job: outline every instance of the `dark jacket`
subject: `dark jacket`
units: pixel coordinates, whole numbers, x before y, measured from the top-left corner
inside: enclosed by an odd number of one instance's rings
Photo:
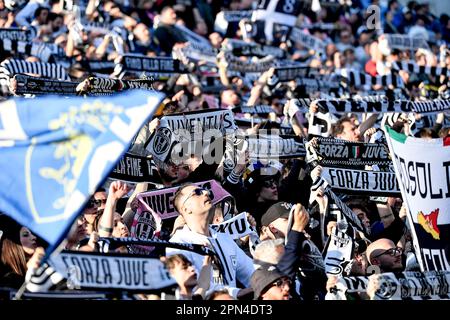
[[[303,233],[292,230],[288,233],[288,240],[285,248],[285,252],[282,257],[277,266],[279,270],[293,279],[297,276],[301,283],[300,295],[305,300],[323,300],[326,293],[326,286],[327,278],[324,267],[323,259],[320,252],[311,241],[307,239]]]

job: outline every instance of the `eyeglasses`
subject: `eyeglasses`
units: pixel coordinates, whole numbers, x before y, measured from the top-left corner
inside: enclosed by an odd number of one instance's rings
[[[202,188],[196,188],[188,195],[184,201],[183,200],[182,206],[184,206],[184,205],[188,199],[195,195],[196,196],[201,196],[205,191],[207,195],[210,199],[210,190]]]
[[[379,257],[386,254],[392,256],[396,256],[403,253],[403,249],[399,247],[395,247],[397,248],[391,248],[377,255],[372,257],[372,259],[375,258]]]
[[[292,283],[292,281],[288,279],[281,279],[283,278],[279,279],[272,284],[272,286],[276,286],[280,288],[284,288],[282,287],[286,285],[286,284],[290,287]]]
[[[278,184],[275,180],[271,179],[269,180],[263,181],[262,186],[263,184],[263,187],[267,188],[271,188],[273,186],[278,186]]]

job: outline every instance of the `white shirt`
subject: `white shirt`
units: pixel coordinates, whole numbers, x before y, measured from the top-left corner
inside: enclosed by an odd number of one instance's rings
[[[224,275],[222,275],[227,281],[229,287],[236,287],[236,279],[245,286],[250,288],[250,278],[254,271],[253,261],[242,251],[228,234],[222,233],[218,233],[209,227],[210,237],[191,231],[186,224],[183,229],[176,231],[169,242],[180,243],[186,243],[199,244],[210,243],[222,263]],[[202,267],[204,256],[193,252],[177,249],[167,248],[166,253],[168,256],[176,254],[183,254],[189,259],[195,268],[198,275]],[[211,288],[216,285],[211,277]]]

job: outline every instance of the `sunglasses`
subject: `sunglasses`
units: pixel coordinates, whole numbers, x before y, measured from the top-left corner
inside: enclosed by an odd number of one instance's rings
[[[196,196],[200,196],[206,192],[206,195],[210,198],[211,198],[211,194],[210,190],[203,188],[196,188],[190,193],[184,201],[183,200],[182,206],[184,206],[184,205],[188,199],[195,195]]]
[[[292,281],[288,279],[279,279],[273,283],[272,286],[275,286],[281,288],[287,284],[290,287],[292,283]]]
[[[106,204],[106,199],[101,199],[97,200],[95,199],[91,199],[87,202],[87,206],[88,208],[99,207],[103,204]]]
[[[403,249],[399,247],[395,247],[397,248],[391,248],[387,250],[386,250],[381,253],[377,255],[372,257],[372,258],[376,258],[386,254],[392,256],[396,256],[403,253]]]

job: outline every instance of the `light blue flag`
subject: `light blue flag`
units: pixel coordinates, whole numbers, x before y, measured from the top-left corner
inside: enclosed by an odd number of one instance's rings
[[[31,230],[49,243],[52,248],[61,241],[91,195],[106,178],[118,160],[128,148],[134,136],[155,111],[164,97],[161,93],[136,90],[112,97],[92,98],[62,98],[53,96],[34,99],[11,99],[0,104],[0,210]]]

